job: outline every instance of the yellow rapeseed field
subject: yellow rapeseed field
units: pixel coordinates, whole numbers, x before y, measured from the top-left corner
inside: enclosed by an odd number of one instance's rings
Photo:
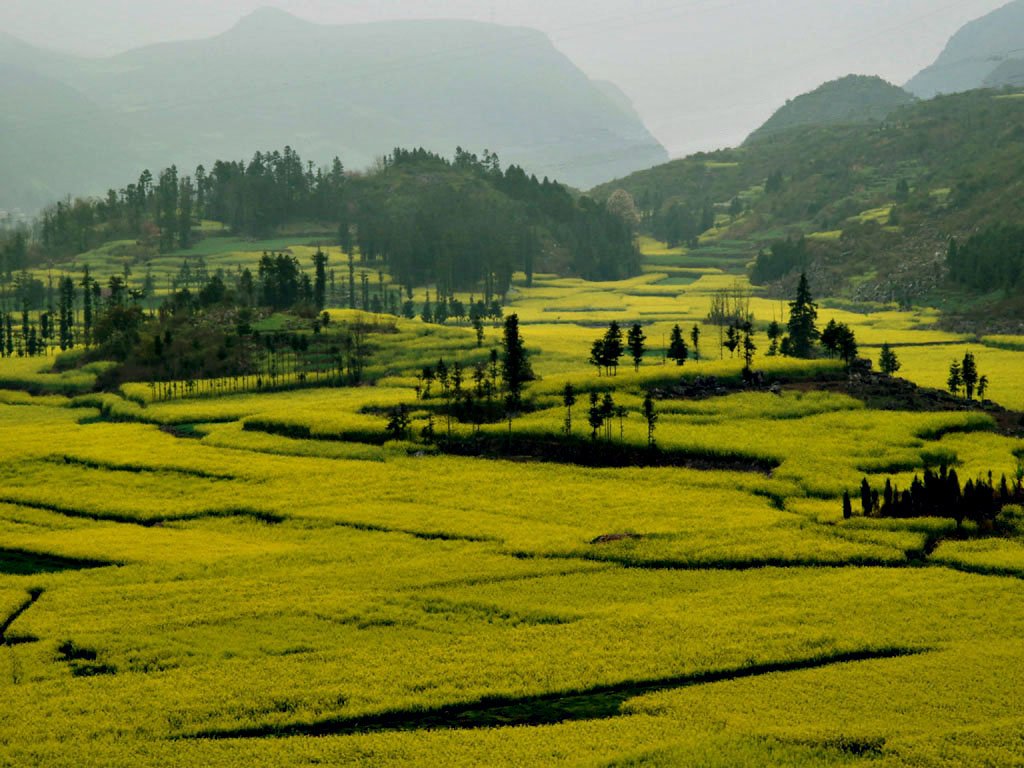
[[[1024,445],[983,412],[877,410],[839,390],[847,375],[840,361],[766,357],[766,324],[785,315],[780,303],[753,295],[757,371],[788,383],[774,391],[729,391],[698,399],[675,393],[709,377],[726,386],[741,380],[742,359],[719,350],[718,328],[705,322],[715,291],[750,289],[730,274],[665,268],[610,285],[536,275],[532,288],[519,281],[505,312],[516,312],[538,377],[523,393],[531,408],[511,420],[475,425],[451,420],[452,445],[490,445],[482,456],[447,454],[419,434],[431,417],[438,435],[449,429],[439,383],[428,399],[416,399],[417,373],[440,358],[470,366],[487,359],[501,332],[490,322],[480,347],[472,329],[401,320],[372,360],[374,386],[228,394],[154,402],[145,383],[92,393],[97,370],[55,375],[46,360],[0,360],[0,764],[23,766],[247,765],[465,766],[985,766],[1019,765],[1024,725],[1024,510],[1009,505],[998,518],[1003,535],[948,519],[843,518],[841,497],[862,482],[881,492],[887,477],[905,489],[927,467],[954,466],[962,479],[1015,474]],[[949,361],[970,348],[995,400],[1020,409],[1024,351],[937,331],[931,311],[858,313],[823,307],[820,319],[847,322],[872,358],[882,343],[894,344],[908,379],[942,387]],[[625,358],[616,376],[600,375],[586,358],[609,320],[643,323],[650,348],[638,372]],[[679,368],[661,354],[673,325],[701,329],[700,357]],[[623,410],[597,431],[588,424],[589,393],[609,394]],[[401,404],[412,414],[412,428],[397,441],[385,431],[389,412]],[[657,390],[656,454],[650,453],[642,399]],[[257,254],[242,251],[211,256],[209,262],[249,264]],[[566,435],[565,384],[579,392]],[[612,453],[628,458],[609,468],[585,459]],[[312,246],[293,249],[308,261]]]

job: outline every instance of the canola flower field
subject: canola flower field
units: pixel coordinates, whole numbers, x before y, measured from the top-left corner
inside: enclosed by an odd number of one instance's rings
[[[843,518],[840,497],[866,477],[876,490],[890,477],[903,488],[927,466],[954,465],[962,478],[1013,473],[1024,454],[1024,441],[1000,434],[992,416],[974,411],[919,413],[874,410],[846,394],[795,387],[694,400],[660,399],[655,437],[662,451],[698,459],[692,466],[604,467],[445,455],[417,436],[429,419],[446,431],[440,396],[417,400],[415,373],[439,358],[475,362],[497,343],[500,329],[489,327],[480,350],[471,328],[435,328],[413,319],[374,356],[374,387],[305,389],[152,402],[145,384],[93,395],[96,369],[52,375],[47,360],[0,360],[0,764],[54,766],[204,765],[521,766],[1024,766],[1024,510],[1008,507],[1000,519],[1011,535],[962,537],[951,519]],[[717,350],[717,327],[702,325],[701,362],[663,366],[658,345],[674,324],[703,323],[714,290],[734,285],[731,275],[658,269],[628,282],[604,285],[541,277],[509,298],[540,378],[526,390],[536,409],[512,422],[481,425],[482,438],[526,447],[532,441],[592,442],[585,415],[588,392],[610,393],[625,410],[597,440],[640,451],[647,445],[643,392],[699,375],[736,380],[743,362]],[[909,379],[934,386],[952,358],[971,348],[997,402],[1024,409],[1024,355],[1007,338],[978,342],[932,329],[935,315],[884,310],[867,315],[823,308],[820,317],[850,323],[867,355],[884,342],[894,344]],[[651,351],[641,368],[601,377],[586,362],[590,343],[610,320],[644,323]],[[753,367],[789,381],[843,378],[839,362],[767,358],[758,353]],[[384,412],[407,404],[414,425],[407,441],[386,441]],[[560,393],[567,382],[581,391],[568,436]],[[760,322],[781,311],[778,303],[754,297],[750,307]],[[453,439],[471,439],[472,426],[452,421]]]

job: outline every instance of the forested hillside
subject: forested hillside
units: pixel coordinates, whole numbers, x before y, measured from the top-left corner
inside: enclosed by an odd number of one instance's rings
[[[315,25],[273,8],[253,13],[228,32],[210,39],[154,45],[104,59],[84,59],[46,52],[0,34],[0,94],[5,98],[0,127],[18,141],[0,144],[0,207],[34,210],[72,190],[97,195],[124,178],[165,163],[191,168],[211,157],[248,157],[259,148],[292,144],[320,164],[340,153],[352,168],[364,168],[393,146],[422,146],[439,153],[460,145],[480,152],[485,147],[534,173],[583,186],[667,160],[667,153],[646,129],[619,90],[594,83],[538,31],[463,21],[408,21],[339,26]],[[2,67],[17,67],[17,78]]]
[[[961,242],[1020,220],[1024,212],[1024,102],[1017,93],[981,90],[903,106],[880,124],[800,127],[738,148],[694,155],[595,188],[594,197],[604,200],[620,187],[635,198],[644,230],[672,244],[692,247],[679,263],[695,265],[726,254],[737,271],[749,268],[755,282],[791,284],[800,270],[808,270],[818,292],[860,300],[915,302],[926,298],[950,309],[976,311],[977,319],[994,324],[1019,322],[1021,277],[1010,265],[1019,258],[1016,250],[1000,250],[993,258],[1001,264],[986,271],[993,279],[983,285],[960,269],[947,270],[947,254],[953,240]],[[1001,235],[985,242],[1007,242]]]
[[[256,153],[250,161],[218,161],[189,175],[173,166],[154,175],[149,172],[102,198],[62,202],[44,211],[36,240],[30,243],[21,232],[0,237],[0,282],[18,284],[22,301],[33,305],[31,283],[18,277],[23,269],[60,262],[110,241],[127,241],[124,256],[129,265],[147,263],[158,255],[186,251],[205,235],[199,224],[208,219],[227,225],[222,233],[264,238],[287,226],[329,234],[322,241],[339,243],[346,253],[387,267],[394,281],[410,293],[416,285],[435,284],[442,298],[458,290],[480,289],[487,297],[506,294],[514,271],[525,271],[529,283],[535,270],[600,280],[619,279],[639,273],[640,259],[630,222],[586,197],[575,199],[562,184],[530,176],[516,165],[502,169],[498,156],[488,152],[481,158],[459,149],[452,161],[422,149],[395,149],[369,174],[348,174],[338,158],[328,167],[316,169],[287,146],[283,152]]]
[[[881,121],[898,107],[910,103],[914,100],[910,94],[878,77],[851,75],[824,84],[810,93],[804,94],[790,101],[776,112],[769,120],[748,137],[747,143],[767,138],[797,127],[851,123],[867,123]]]

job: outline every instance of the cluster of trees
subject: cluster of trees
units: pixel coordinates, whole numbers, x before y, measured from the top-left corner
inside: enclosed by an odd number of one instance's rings
[[[966,399],[972,400],[976,392],[980,400],[984,399],[989,383],[988,377],[979,373],[973,353],[967,351],[961,361],[954,359],[950,365],[947,381],[947,385],[950,392],[955,395],[963,394]]]
[[[518,315],[513,314],[505,318],[500,354],[498,349],[492,349],[488,361],[476,363],[469,372],[473,382],[473,387],[466,386],[467,369],[458,361],[449,365],[442,359],[434,366],[425,366],[417,376],[416,396],[425,400],[431,398],[431,386],[436,382],[441,390],[440,396],[445,400],[444,411],[447,424],[447,436],[451,438],[451,420],[453,416],[462,422],[469,421],[474,425],[474,431],[502,411],[508,419],[510,431],[512,419],[523,409],[522,393],[525,385],[535,377],[523,339],[519,331]],[[403,404],[388,411],[386,429],[396,440],[408,437],[411,422],[407,407]],[[431,419],[422,432],[423,437],[430,439],[434,437],[434,425]],[[502,395],[500,412],[495,409],[495,395]]]
[[[830,359],[838,357],[849,365],[857,355],[858,349],[854,332],[844,323],[838,323],[832,318],[820,335],[820,342]]]
[[[753,324],[750,319],[740,324],[731,324],[726,328],[724,337],[720,339],[723,352],[727,349],[733,358],[738,350],[742,354],[745,364],[744,368],[745,372],[750,372],[754,353],[757,348],[753,340]],[[769,335],[778,329],[778,325],[773,323],[774,329],[769,327]],[[776,354],[771,349],[768,354]]]
[[[1024,502],[1024,467],[1019,463],[1016,478],[1010,483],[1004,474],[997,487],[990,472],[987,479],[968,480],[962,487],[955,469],[948,469],[944,464],[937,473],[926,467],[922,481],[916,474],[909,489],[902,491],[888,477],[882,494],[870,487],[867,478],[863,478],[860,490],[860,507],[864,515],[891,518],[940,517],[955,519],[959,528],[965,519],[989,527],[1003,506]],[[848,520],[852,515],[852,503],[848,490],[843,497],[843,514]]]
[[[110,348],[115,336],[109,340],[97,329],[98,350],[90,354],[87,359],[98,354],[110,359],[119,354],[122,364],[108,374],[118,381],[149,381],[155,400],[228,392],[277,389],[316,385],[346,386],[359,383],[373,350],[371,339],[374,334],[393,332],[394,327],[360,320],[329,325],[328,316],[317,317],[313,325],[315,333],[277,332],[262,333],[251,329],[246,322],[228,323],[226,317],[202,313],[161,312],[148,318],[134,307],[115,315],[121,323],[115,350]]]
[[[1024,227],[1007,224],[986,229],[973,235],[963,244],[954,239],[950,241],[946,261],[950,276],[953,280],[976,290],[987,292],[998,289],[1010,291],[1024,287]]]
[[[669,345],[667,351],[666,356],[674,361],[677,366],[683,366],[689,356],[689,349],[683,336],[683,331],[677,323],[673,328],[670,333]],[[694,324],[690,332],[690,338],[692,342],[695,359],[699,361],[700,357],[699,348],[699,342],[701,333],[699,325]]]
[[[367,261],[387,265],[396,283],[411,292],[416,285],[436,283],[440,298],[448,299],[457,291],[482,286],[486,303],[508,291],[513,273],[521,269],[531,281],[536,261],[543,256],[545,268],[594,280],[618,279],[639,273],[640,256],[633,239],[633,222],[587,197],[575,199],[565,187],[546,178],[541,181],[513,165],[503,171],[496,155],[487,152],[482,159],[458,148],[453,161],[423,150],[396,149],[365,175],[347,173],[338,158],[327,168],[316,168],[287,146],[283,152],[257,152],[249,162],[217,161],[209,171],[199,165],[193,176],[181,175],[174,166],[159,173],[157,179],[147,170],[135,181],[101,199],[62,201],[43,212],[35,251],[22,239],[4,245],[0,274],[84,251],[112,238],[133,238],[166,252],[191,246],[195,223],[205,218],[223,222],[236,234],[262,238],[285,224],[314,221],[336,226],[341,247],[351,257],[357,247]]]
[[[602,396],[595,391],[589,393],[588,423],[591,428],[591,440],[597,440],[599,431],[604,430],[606,440],[612,440],[613,419],[617,418],[619,422],[620,442],[623,438],[624,422],[630,412],[627,408],[616,404],[611,393],[606,393]],[[654,432],[658,416],[651,393],[648,391],[645,395],[642,408],[647,426],[648,448],[655,448]],[[567,410],[564,426],[566,436],[572,435],[572,408],[578,401],[578,392],[571,383],[566,383],[562,396],[563,404]]]
[[[624,346],[622,332],[617,322],[612,321],[604,335],[593,342],[589,362],[596,367],[600,376],[602,369],[608,376],[617,373],[619,361],[627,349],[633,358],[634,370],[638,371],[646,350],[646,337],[640,324],[635,322],[629,330],[626,339],[626,346]]]
[[[795,239],[777,240],[771,244],[768,251],[760,250],[751,269],[750,278],[752,283],[760,285],[777,280],[798,269],[802,272],[806,270],[810,264],[810,257],[807,240],[801,236]]]
[[[634,323],[627,332],[624,345],[622,331],[617,321],[612,321],[604,334],[592,343],[589,362],[597,368],[598,374],[615,375],[621,358],[628,352],[634,365],[634,370],[638,371],[647,350],[647,337],[640,323]],[[677,323],[672,330],[665,356],[680,366],[684,365],[689,356],[689,349],[683,337],[683,331]],[[699,360],[699,343],[701,332],[699,325],[694,324],[690,333],[695,355]]]
[[[650,230],[656,238],[665,242],[670,247],[686,246],[693,248],[699,246],[699,236],[714,227],[715,221],[714,208],[710,200],[705,200],[702,205],[692,208],[684,202],[676,200],[654,213],[650,220]]]

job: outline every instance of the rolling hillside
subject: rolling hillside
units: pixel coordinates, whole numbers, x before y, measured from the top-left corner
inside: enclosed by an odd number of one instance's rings
[[[800,127],[738,148],[694,155],[597,187],[592,194],[602,200],[620,188],[634,195],[647,232],[673,244],[692,246],[661,259],[682,266],[719,266],[737,272],[747,272],[761,251],[770,252],[774,244],[806,238],[800,249],[777,248],[783,255],[753,275],[788,291],[801,268],[810,270],[818,292],[855,300],[913,302],[925,299],[960,312],[974,312],[982,322],[1002,327],[1019,326],[1020,292],[1013,283],[992,285],[992,294],[983,296],[946,280],[945,259],[951,238],[960,240],[1022,220],[1024,212],[1024,101],[1016,93],[981,90],[920,102],[898,109],[882,124]],[[680,233],[680,226],[701,219],[702,212],[714,214],[715,227]]]

